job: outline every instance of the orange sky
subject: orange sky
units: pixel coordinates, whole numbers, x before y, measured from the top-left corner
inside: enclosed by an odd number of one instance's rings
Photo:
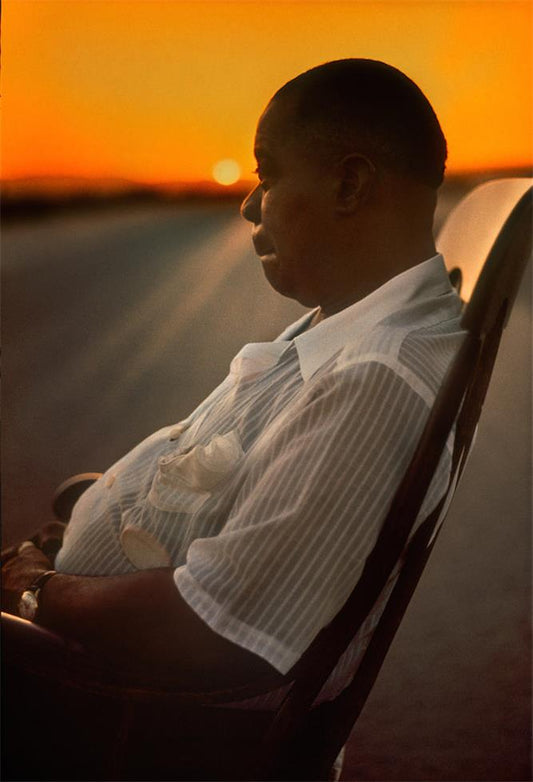
[[[274,90],[298,72],[328,59],[357,55],[382,59],[405,70],[424,90],[436,109],[449,141],[449,170],[533,163],[532,3],[455,0],[324,2],[216,2],[165,0],[3,0],[3,72],[2,174],[4,178],[51,175],[122,177],[145,181],[210,179],[213,165],[221,158],[235,158],[248,179],[254,166],[251,150],[256,119]]]

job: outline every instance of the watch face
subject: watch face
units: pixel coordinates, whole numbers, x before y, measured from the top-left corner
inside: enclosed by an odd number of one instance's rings
[[[22,595],[19,604],[19,615],[24,619],[31,621],[33,620],[37,612],[38,604],[35,594],[30,591],[25,591]]]

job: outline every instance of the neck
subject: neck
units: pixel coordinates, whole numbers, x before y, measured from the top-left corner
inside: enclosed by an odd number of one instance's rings
[[[367,296],[397,275],[435,255],[436,251],[432,230],[433,217],[436,204],[436,192],[421,186],[409,184],[397,179],[389,179],[382,182],[375,199],[370,201],[349,220],[339,221],[337,225],[336,239],[331,248],[330,262],[324,271],[319,302],[321,317],[328,317],[355,303]]]
[[[316,318],[316,322],[332,315],[359,301],[372,293],[395,276],[430,258],[436,254],[435,244],[431,234],[416,241],[411,237],[404,237],[405,241],[401,242],[401,237],[384,233],[379,242],[374,242],[366,249],[358,243],[356,258],[353,244],[350,252],[339,266],[342,271],[338,278],[330,277],[327,295],[325,291],[319,302],[320,308]]]

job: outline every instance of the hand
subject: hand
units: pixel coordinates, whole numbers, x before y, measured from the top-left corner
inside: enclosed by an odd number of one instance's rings
[[[49,558],[53,562],[62,544],[64,533],[67,525],[58,521],[53,521],[45,524],[38,530],[28,536],[25,540],[29,540]],[[1,561],[2,565],[10,559],[17,555],[21,542],[2,550],[1,555]]]
[[[53,562],[62,544],[64,533],[67,526],[65,523],[58,521],[52,521],[44,525],[35,533],[29,537],[29,540],[49,558]]]
[[[33,544],[27,544],[22,547],[18,554],[13,555],[2,564],[2,610],[12,614],[18,615],[18,604],[23,591],[43,572],[52,569],[52,563],[49,558]]]
[[[18,554],[18,550],[21,544],[20,542],[13,545],[5,548],[1,550],[1,563],[2,567],[9,560],[14,557]]]

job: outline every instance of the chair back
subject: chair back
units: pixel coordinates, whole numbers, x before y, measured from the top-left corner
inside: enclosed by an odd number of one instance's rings
[[[484,264],[505,222],[520,199],[532,187],[533,179],[525,178],[505,178],[489,181],[476,187],[457,203],[446,219],[437,237],[437,249],[444,257],[448,270],[460,269],[462,279],[461,296],[465,302],[469,301]]]
[[[261,771],[262,779],[324,779],[361,711],[374,683],[429,556],[465,463],[480,415],[503,329],[507,322],[526,265],[531,254],[532,202],[532,180],[500,180],[477,187],[452,213],[438,240],[439,250],[445,250],[453,265],[465,262],[467,294],[474,257],[482,270],[460,322],[466,333],[458,353],[448,369],[409,467],[398,489],[373,550],[367,561],[362,576],[343,607],[329,625],[321,631],[301,659],[295,680],[267,736]],[[313,730],[313,703],[343,653],[376,603],[388,580],[402,558],[403,562],[393,589],[352,682],[327,708],[327,719],[322,721],[319,743],[310,743],[306,735]],[[410,535],[453,426],[457,427],[448,493],[428,518]]]

